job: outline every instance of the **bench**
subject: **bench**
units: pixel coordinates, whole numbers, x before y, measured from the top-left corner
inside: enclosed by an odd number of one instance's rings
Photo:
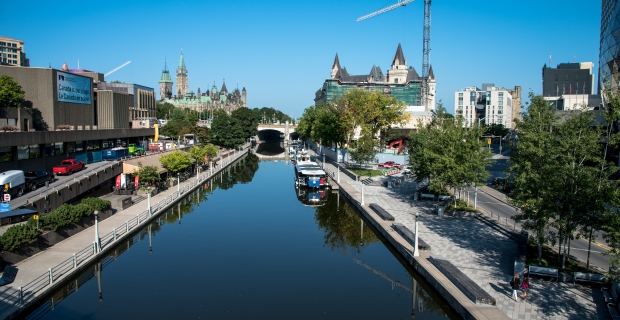
[[[557,282],[559,279],[559,274],[557,269],[552,268],[548,268],[536,266],[529,266],[528,273],[529,276],[533,275],[546,276],[555,277]]]
[[[455,266],[447,260],[440,256],[434,255],[428,260],[460,290],[460,291],[477,304],[496,306],[496,301],[493,297],[467,276]]]
[[[393,223],[392,228],[408,242],[412,247],[415,246],[415,234],[405,226],[403,224],[399,223]],[[424,251],[430,251],[432,248],[419,237],[418,238],[418,249]]]
[[[2,277],[0,279],[0,286],[12,283],[16,277],[18,270],[17,268],[13,266],[7,265],[4,270]]]
[[[607,282],[605,275],[588,273],[576,272],[574,272],[573,279],[573,283],[574,285],[576,281],[591,282],[599,283],[604,284]]]
[[[447,195],[440,195],[437,197],[439,201],[450,200],[451,200],[452,197]]]
[[[423,193],[420,195],[420,199],[426,199],[435,200],[435,195],[433,194],[427,194]]]
[[[394,221],[395,220],[393,216],[391,215],[384,209],[377,204],[376,203],[372,203],[368,205],[372,210],[384,220],[390,221]]]

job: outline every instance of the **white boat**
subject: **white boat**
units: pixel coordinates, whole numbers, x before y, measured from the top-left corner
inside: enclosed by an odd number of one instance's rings
[[[295,163],[295,183],[297,187],[320,188],[330,187],[328,182],[328,178],[326,172],[315,162],[310,161],[305,159],[301,155],[301,159]]]

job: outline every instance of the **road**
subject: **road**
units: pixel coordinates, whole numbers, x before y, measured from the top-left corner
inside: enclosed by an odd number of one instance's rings
[[[55,181],[49,184],[47,188],[44,186],[39,186],[35,191],[31,191],[27,190],[21,197],[13,197],[10,202],[11,210],[16,209],[24,205],[28,202],[30,203],[45,194],[52,191],[56,188],[64,185],[64,183],[79,177],[85,174],[90,174],[93,170],[97,170],[100,168],[108,166],[116,162],[108,161],[103,161],[89,164],[81,171],[77,172],[72,175],[66,176],[55,176]]]
[[[513,216],[517,214],[517,210],[510,206],[483,192],[479,191],[478,192],[477,206],[488,212],[492,212],[494,218],[495,220],[498,214],[501,220],[508,218],[508,224],[511,225],[515,223],[511,218]],[[597,244],[593,243],[591,249],[590,260],[590,264],[607,271],[609,268],[609,262],[607,257],[603,255],[606,250]],[[570,249],[570,255],[585,262],[587,259],[588,241],[581,239],[571,240]],[[470,204],[474,202],[474,189],[470,188],[469,197]],[[517,222],[516,226],[521,226]]]

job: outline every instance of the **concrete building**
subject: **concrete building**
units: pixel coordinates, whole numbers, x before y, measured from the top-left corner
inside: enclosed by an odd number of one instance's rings
[[[594,77],[592,72],[593,68],[593,62],[583,62],[581,63],[560,63],[555,69],[545,64],[542,69],[543,97],[557,97],[568,94],[594,94]]]
[[[337,53],[333,64],[330,77],[324,81],[322,88],[316,91],[314,99],[315,103],[322,103],[333,100],[350,90],[358,88],[369,91],[380,91],[387,95],[394,97],[408,106],[422,106],[422,86],[424,79],[418,75],[416,71],[412,66],[408,66],[400,44],[399,44],[389,70],[386,77],[379,66],[374,65],[368,74],[360,75],[350,75],[346,69],[340,65],[339,59]],[[433,70],[431,65],[429,72],[428,82],[429,96],[428,106],[422,110],[428,112],[435,109],[435,98],[436,82]]]
[[[620,18],[620,5],[618,5],[618,0],[602,0],[602,7],[600,37],[599,68],[599,94],[601,90],[617,90],[620,83],[620,48],[617,34],[620,32],[620,25],[618,22]]]
[[[30,66],[29,59],[26,58],[26,54],[24,50],[24,41],[7,37],[0,36],[0,65],[7,65],[28,67]]]
[[[137,119],[150,118],[156,118],[156,96],[154,89],[136,84],[122,83],[118,83],[114,82],[110,83],[106,82],[97,84],[97,90],[106,90],[133,95],[133,103],[129,111],[129,122]]]
[[[179,108],[187,108],[201,113],[207,111],[224,110],[229,114],[237,108],[247,107],[247,93],[245,87],[241,91],[237,88],[229,93],[224,80],[219,92],[214,83],[210,90],[202,93],[199,87],[196,92],[189,90],[187,71],[183,54],[181,54],[176,80],[177,80],[177,95],[172,96],[172,79],[165,63],[159,82],[160,88],[160,101],[170,103]]]
[[[512,90],[498,87],[493,84],[483,84],[482,89],[475,87],[469,87],[455,92],[455,115],[464,117],[465,122],[465,126],[469,127],[479,124],[501,124],[508,128],[513,128],[516,126],[514,119],[519,117],[521,102],[521,89],[518,85]]]
[[[570,110],[574,110],[587,109],[591,110],[595,109],[600,106],[601,102],[601,97],[597,94],[566,94],[566,95],[546,97],[543,98],[548,101],[555,108],[560,111]]]
[[[30,68],[10,66],[0,66],[0,75],[9,75],[21,86],[25,93],[25,100],[23,108],[0,108],[0,172],[17,169],[22,170],[49,170],[64,159],[83,155],[87,152],[106,149],[138,142],[154,136],[154,130],[149,128],[141,129],[129,129],[129,107],[133,105],[134,98],[130,94],[109,90],[95,91],[93,78],[49,68]],[[17,126],[17,131],[3,131],[6,125]]]

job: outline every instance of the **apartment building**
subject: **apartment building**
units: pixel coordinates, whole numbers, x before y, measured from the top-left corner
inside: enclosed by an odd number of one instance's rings
[[[26,53],[24,51],[24,41],[7,37],[0,36],[0,65],[7,65],[28,67],[30,66],[29,61],[26,57]]]

